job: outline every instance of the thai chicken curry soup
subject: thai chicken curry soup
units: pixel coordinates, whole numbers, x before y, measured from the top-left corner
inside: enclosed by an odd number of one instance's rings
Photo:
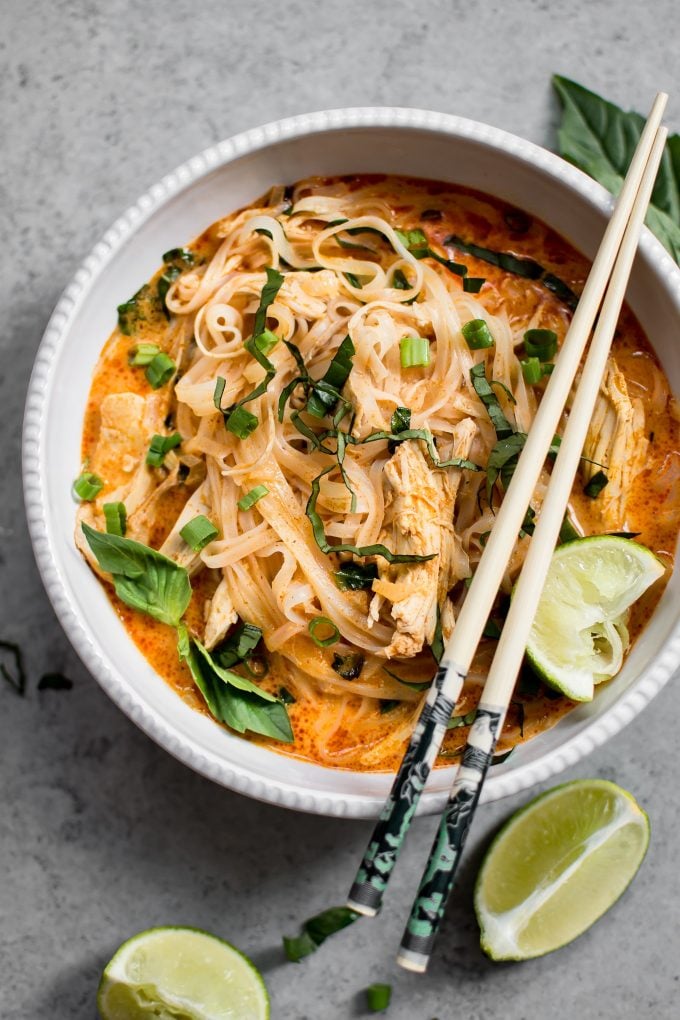
[[[589,270],[589,262],[542,222],[485,194],[434,182],[383,176],[304,179],[291,187],[276,186],[254,205],[225,216],[188,245],[166,252],[156,275],[118,309],[118,323],[96,365],[84,425],[76,543],[106,587],[126,630],[148,660],[186,703],[239,733],[282,752],[335,768],[372,771],[396,768],[480,557]],[[671,571],[680,515],[680,446],[678,411],[661,366],[631,311],[623,309],[560,539],[623,531],[651,549]],[[444,743],[438,764],[458,761],[550,475],[548,458]],[[526,668],[520,677],[499,746],[501,753],[552,725],[574,705]],[[636,639],[662,593],[663,577],[632,608],[622,635],[622,653]]]

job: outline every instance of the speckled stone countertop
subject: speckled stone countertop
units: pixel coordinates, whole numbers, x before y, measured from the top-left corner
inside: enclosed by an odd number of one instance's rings
[[[672,93],[669,123],[680,126],[677,5],[674,1],[574,0],[566,5],[527,0],[282,2],[218,0],[163,5],[104,0],[4,0],[3,14],[0,194],[3,211],[0,443],[0,637],[22,646],[30,683],[23,699],[0,681],[0,1015],[3,1020],[95,1020],[95,991],[101,967],[124,938],[153,924],[186,923],[214,931],[235,942],[261,966],[272,994],[274,1020],[333,1020],[365,1015],[360,990],[376,980],[395,984],[390,1020],[525,1020],[671,1018],[678,992],[680,876],[678,853],[680,764],[676,741],[680,690],[671,682],[640,719],[563,778],[598,776],[614,779],[633,792],[651,816],[653,832],[649,857],[625,898],[583,938],[550,957],[521,965],[493,965],[481,955],[471,904],[471,885],[487,836],[528,794],[480,810],[461,879],[426,978],[400,972],[392,962],[419,869],[431,842],[434,818],[416,824],[380,920],[356,925],[299,966],[284,963],[279,941],[307,915],[343,899],[370,825],[302,816],[244,799],[197,776],[152,743],[109,701],[73,654],[41,587],[25,528],[19,477],[21,415],[31,364],[50,311],[79,262],[114,218],[163,173],[223,136],[284,115],[338,105],[409,105],[465,114],[552,146],[558,111],[548,81],[553,70],[571,76],[624,105],[646,111],[657,87]],[[58,669],[74,681],[71,691],[36,691],[40,675]]]

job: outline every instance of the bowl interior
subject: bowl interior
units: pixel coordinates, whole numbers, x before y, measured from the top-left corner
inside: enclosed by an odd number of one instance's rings
[[[144,729],[171,752],[210,777],[249,794],[305,810],[358,816],[376,814],[391,783],[389,776],[329,770],[279,755],[229,734],[185,705],[152,669],[130,641],[101,588],[74,548],[72,482],[79,472],[81,427],[92,371],[104,342],[115,324],[117,304],[129,297],[159,266],[161,252],[190,240],[216,219],[261,195],[273,182],[288,182],[313,174],[380,172],[415,175],[470,186],[499,196],[542,218],[591,258],[601,237],[609,204],[599,186],[541,150],[483,126],[462,124],[456,134],[407,126],[341,126],[269,143],[266,130],[243,144],[262,146],[236,157],[231,147],[212,150],[160,184],[105,237],[68,293],[51,326],[56,349],[42,383],[34,379],[32,397],[40,400],[38,488],[27,488],[27,505],[40,564],[57,611],[78,651],[111,696]],[[612,719],[612,710],[635,687],[642,705],[660,684],[650,680],[650,670],[676,623],[680,582],[676,573],[653,619],[615,681],[599,691],[594,702],[571,713],[559,725],[519,749],[506,764],[493,770],[484,789],[485,800],[503,796],[566,766],[623,723]],[[629,292],[629,301],[662,361],[675,392],[680,392],[680,345],[674,341],[678,326],[677,271],[648,235],[637,260]],[[421,803],[424,811],[440,809],[451,781],[451,769],[436,772]],[[636,711],[629,696],[626,712]]]

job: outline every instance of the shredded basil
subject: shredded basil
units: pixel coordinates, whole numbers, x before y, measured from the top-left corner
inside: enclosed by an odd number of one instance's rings
[[[337,586],[342,590],[364,590],[371,589],[373,581],[378,577],[378,569],[376,564],[372,563],[362,564],[349,561],[341,566],[339,570],[335,572],[335,578]]]
[[[498,267],[505,271],[524,278],[534,280],[541,283],[549,289],[572,310],[577,306],[578,296],[562,281],[532,259],[525,257],[518,257],[506,252],[498,252],[464,240],[456,235],[452,235],[445,240],[444,244]]]
[[[485,362],[481,361],[471,369],[470,376],[473,387],[478,396],[483,403],[494,427],[499,440],[505,439],[515,434],[515,430],[505,416],[503,412],[493,387],[495,384],[494,380],[489,381],[486,376]]]
[[[420,259],[430,257],[458,276],[465,277],[468,272],[467,266],[449,259],[436,253],[428,244],[427,239],[423,231],[419,229],[405,231],[395,230],[395,232],[404,246],[415,258]]]
[[[306,508],[306,514],[311,524],[315,540],[318,546],[324,554],[347,552],[359,557],[379,556],[385,559],[388,563],[395,564],[427,561],[433,558],[438,554],[423,555],[394,554],[385,546],[381,544],[360,547],[345,543],[333,545],[327,542],[322,520],[316,509],[317,500],[319,495],[321,478],[328,474],[337,466],[332,464],[313,479],[311,487],[311,493]]]
[[[331,668],[340,675],[343,679],[352,680],[357,679],[361,674],[365,661],[364,656],[358,652],[353,652],[345,655],[334,654]]]
[[[322,418],[333,411],[337,403],[336,393],[340,393],[352,370],[352,359],[355,353],[355,347],[348,334],[341,343],[325,373],[319,382],[323,383],[326,387],[330,387],[331,391],[315,385],[309,397],[306,407],[307,412],[317,418]]]

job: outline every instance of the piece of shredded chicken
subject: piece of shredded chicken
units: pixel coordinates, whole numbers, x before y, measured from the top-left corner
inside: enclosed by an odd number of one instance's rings
[[[609,482],[595,499],[605,529],[626,528],[626,506],[633,481],[645,465],[648,443],[645,431],[645,413],[641,400],[630,398],[624,375],[614,359],[609,358],[584,448],[584,456],[595,463],[583,462],[583,473],[586,481],[603,468]]]
[[[391,603],[390,614],[396,626],[394,636],[383,652],[388,658],[413,656],[434,639],[438,606],[443,608],[448,632],[453,628],[452,608],[447,602],[447,593],[459,579],[469,574],[469,563],[454,528],[454,509],[461,473],[460,469],[452,468],[437,470],[432,467],[422,445],[417,440],[401,443],[384,468],[385,518],[380,540],[398,554],[435,555],[432,559],[420,563],[392,564],[379,561],[379,576],[373,583],[374,596],[370,610],[371,619],[376,619],[385,601]],[[470,418],[455,427],[450,451],[441,451],[442,458],[467,457],[476,433],[476,425]]]

